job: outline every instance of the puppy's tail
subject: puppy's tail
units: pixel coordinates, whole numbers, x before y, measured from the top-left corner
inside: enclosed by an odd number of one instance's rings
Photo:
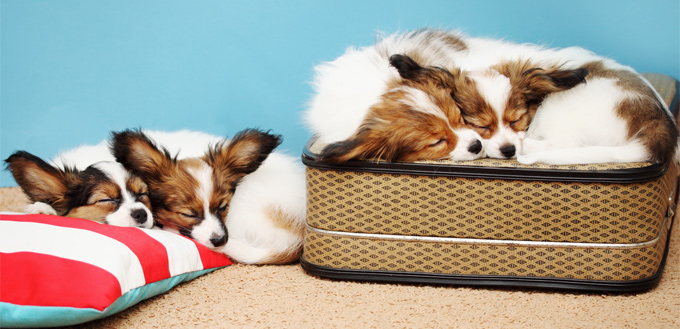
[[[217,251],[224,253],[231,259],[237,262],[247,264],[286,264],[294,262],[298,260],[301,253],[301,244],[295,245],[283,251],[278,251],[266,248],[255,247],[237,239],[229,239],[226,245],[218,250]]]

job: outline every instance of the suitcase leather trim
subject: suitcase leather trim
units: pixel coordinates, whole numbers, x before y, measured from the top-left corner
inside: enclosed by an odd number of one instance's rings
[[[664,164],[641,163],[627,164],[630,168],[619,169],[620,164],[612,164],[576,166],[584,169],[578,169],[574,170],[575,166],[524,166],[512,161],[513,167],[481,166],[477,164],[485,160],[465,161],[450,161],[404,162],[390,163],[375,161],[362,161],[354,160],[341,163],[333,163],[321,160],[319,155],[311,151],[317,139],[313,137],[303,150],[302,159],[303,164],[309,168],[342,171],[354,171],[374,173],[402,174],[428,176],[492,179],[555,182],[573,182],[586,183],[590,182],[605,183],[638,183],[657,179],[665,174],[668,166]],[[606,169],[611,165],[616,169]],[[510,164],[509,160],[500,160]],[[594,170],[590,168],[606,168]]]

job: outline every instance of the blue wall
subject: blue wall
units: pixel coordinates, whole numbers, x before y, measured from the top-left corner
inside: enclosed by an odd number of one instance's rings
[[[473,36],[499,37],[519,42],[543,43],[558,47],[580,45],[642,71],[660,72],[679,78],[679,25],[680,8],[678,0],[638,1],[613,0],[541,1],[382,1],[348,0],[334,2],[291,0],[286,1],[82,0],[1,0],[0,160],[21,149],[46,158],[84,143],[95,143],[107,137],[110,130],[138,127],[163,130],[190,129],[227,136],[247,127],[270,129],[285,136],[282,148],[298,155],[309,135],[301,121],[301,113],[311,93],[310,85],[314,64],[340,56],[348,45],[371,45],[376,31],[392,32],[425,27],[459,29]],[[10,175],[5,171],[0,176],[0,186],[16,185]]]

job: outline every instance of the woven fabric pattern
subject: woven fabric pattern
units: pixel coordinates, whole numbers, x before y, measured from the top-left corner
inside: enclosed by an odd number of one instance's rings
[[[664,231],[656,243],[630,248],[567,248],[551,247],[492,245],[460,243],[441,243],[363,238],[328,235],[308,230],[305,239],[303,255],[304,260],[312,264],[333,268],[379,271],[392,271],[476,275],[487,275],[529,277],[544,277],[591,280],[626,281],[643,279],[653,276],[659,268],[663,255],[668,231]]]
[[[664,176],[654,181],[632,184],[619,184],[524,181],[402,175],[335,171],[307,168],[308,199],[307,220],[310,226],[324,230],[363,233],[486,239],[568,242],[601,243],[637,243],[651,240],[658,236],[661,223],[665,218],[677,173],[676,165],[671,165]]]

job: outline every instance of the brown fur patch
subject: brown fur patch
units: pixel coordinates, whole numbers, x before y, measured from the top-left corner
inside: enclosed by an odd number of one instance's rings
[[[114,212],[115,208],[115,204],[111,203],[104,203],[101,202],[92,204],[79,207],[73,209],[62,216],[77,218],[82,218],[102,223],[106,223],[106,216]]]
[[[268,218],[270,218],[271,222],[274,226],[285,230],[299,237],[299,241],[302,241],[304,234],[304,223],[299,219],[282,211],[277,207],[270,206],[265,208],[265,212]],[[294,262],[298,260],[302,251],[302,243],[290,246],[288,250],[270,256],[263,264],[286,264]]]
[[[72,171],[66,171],[64,172],[53,167],[41,159],[30,153],[22,151],[13,154],[5,161],[14,179],[31,201],[36,202],[42,202],[51,205],[58,214],[63,214],[68,208],[67,200],[64,199],[64,195],[68,189],[68,182],[77,180],[77,175]]]
[[[465,73],[459,73],[459,82],[456,83],[456,87],[451,95],[459,109],[466,125],[474,130],[483,138],[489,139],[496,131],[499,125],[497,116],[494,110],[481,95],[478,90],[475,81],[466,77]]]
[[[91,191],[90,196],[87,202],[89,204],[93,204],[101,200],[108,199],[121,199],[121,193],[120,189],[118,185],[110,181],[104,181],[100,182],[93,187]]]
[[[586,65],[581,66],[589,71],[589,78],[594,78],[596,77],[616,80],[618,85],[624,90],[642,94],[650,97],[654,97],[653,91],[636,73],[624,70],[607,69],[602,61],[595,61],[584,64]]]
[[[135,196],[137,197],[137,201],[143,203],[147,208],[152,210],[152,208],[149,197],[149,190],[147,184],[139,177],[133,174],[131,174],[127,182],[126,181],[126,186],[127,190],[131,192]]]
[[[106,223],[106,216],[115,212],[117,203],[115,200],[120,200],[121,196],[121,191],[119,186],[113,182],[109,181],[98,181],[97,183],[93,183],[93,186],[89,193],[89,197],[84,204],[73,208],[63,215],[63,216],[87,219],[103,223]]]
[[[274,255],[261,263],[263,265],[278,265],[289,264],[298,261],[302,252],[302,248],[299,247],[294,249],[292,248],[285,252]]]
[[[347,161],[353,159],[367,160],[372,159],[382,160],[391,162],[424,160],[445,158],[455,148],[458,139],[451,129],[448,122],[434,115],[414,110],[402,101],[405,93],[401,91],[393,91],[382,96],[381,102],[372,107],[358,131],[351,137],[345,141],[331,144],[322,151],[323,156],[326,160],[337,161]],[[446,98],[451,99],[446,94]]]
[[[530,124],[538,108],[546,96],[552,93],[568,90],[583,82],[588,74],[588,70],[584,68],[574,69],[562,69],[558,66],[539,67],[528,60],[504,62],[492,68],[510,79],[511,87],[510,95],[506,103],[506,107],[502,117],[502,124],[510,127],[517,132],[526,130]]]
[[[282,211],[276,207],[270,206],[265,208],[265,212],[274,226],[285,230],[299,237],[299,241],[302,241],[304,234],[304,223],[299,219]],[[302,251],[302,243],[296,245],[292,245],[289,249],[277,254],[270,256],[263,264],[286,264],[294,262],[298,260]]]
[[[77,184],[81,182],[75,169],[68,169],[61,170],[51,166],[41,159],[27,152],[20,151],[13,154],[6,160],[7,166],[18,184],[31,201],[36,202],[42,202],[51,205],[59,215],[63,215],[68,209],[68,200],[65,199],[65,195],[71,185]]]
[[[156,214],[155,219],[163,225],[180,230],[185,229],[189,230],[201,220],[199,219],[205,217],[203,201],[198,194],[199,187],[199,183],[191,173],[207,169],[208,165],[201,160],[193,158],[194,159],[185,159],[174,162],[174,165],[166,165],[162,166],[166,171],[162,172],[159,180],[149,180],[149,186],[152,195],[151,199]],[[155,209],[157,205],[162,205],[159,209]]]
[[[450,33],[442,33],[442,40],[443,40],[453,48],[460,51],[467,50],[468,48],[467,44],[460,38]]]
[[[428,43],[442,42],[446,49],[442,50],[443,51],[457,50],[460,51],[465,50],[468,48],[466,43],[454,33],[450,31],[438,29],[429,29],[425,28],[423,29],[419,29],[407,34],[405,38],[411,38],[425,36],[421,38],[425,43],[423,46],[423,48],[428,45]]]
[[[323,158],[330,161],[367,160],[380,160],[392,162],[401,161],[432,160],[447,158],[457,145],[458,138],[452,130],[465,126],[460,110],[451,95],[457,91],[457,84],[467,84],[464,80],[459,79],[458,71],[454,74],[442,68],[430,67],[426,68],[422,67],[409,57],[402,55],[395,55],[390,58],[392,65],[396,67],[402,78],[388,86],[387,91],[381,96],[380,101],[372,106],[356,133],[346,140],[328,145],[321,153]],[[431,108],[424,109],[416,108],[414,102],[411,98],[414,91],[423,92],[437,109]]]
[[[297,236],[302,237],[304,232],[304,223],[293,215],[283,212],[279,207],[269,206],[264,209],[267,217],[271,219],[272,224],[276,227],[283,229]]]
[[[583,67],[589,70],[591,78],[603,78],[616,80],[616,85],[632,94],[617,105],[617,114],[628,122],[628,138],[639,138],[651,154],[651,161],[662,162],[672,159],[676,152],[678,133],[676,125],[668,114],[650,86],[637,74],[632,71],[607,69],[601,61],[586,63]]]

